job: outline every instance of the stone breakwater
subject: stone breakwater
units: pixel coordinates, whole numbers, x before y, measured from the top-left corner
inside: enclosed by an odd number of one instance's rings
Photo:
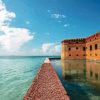
[[[58,77],[49,60],[48,59],[46,63],[46,60],[43,65],[42,63],[42,65],[34,80],[33,81],[31,86],[28,90],[26,94],[27,95],[25,95],[23,100],[70,100],[68,96],[66,91],[65,90]]]

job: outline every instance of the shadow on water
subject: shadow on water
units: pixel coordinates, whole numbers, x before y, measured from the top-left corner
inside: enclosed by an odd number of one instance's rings
[[[57,73],[63,85],[68,93],[68,96],[69,94],[71,100],[100,100],[100,63],[86,61],[84,60],[69,60],[63,61],[57,60],[55,61],[56,60],[52,61],[51,62]]]

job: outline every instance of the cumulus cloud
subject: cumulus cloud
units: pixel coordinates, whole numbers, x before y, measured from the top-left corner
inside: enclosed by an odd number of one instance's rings
[[[32,51],[33,55],[60,55],[61,51],[61,45],[58,43],[43,43],[40,48],[33,48]]]
[[[66,18],[66,16],[62,14],[56,13],[55,14],[51,14],[51,17],[57,19],[61,19]]]
[[[66,15],[65,14],[55,13],[51,13],[51,11],[49,9],[48,12],[51,18],[54,19],[60,24],[65,27],[68,27],[70,25],[68,24],[63,25],[60,23],[64,23],[64,19],[66,19]]]
[[[46,52],[50,51],[54,44],[52,43],[44,43],[42,46],[42,51],[45,52]]]
[[[0,35],[0,45],[5,51],[10,52],[14,52],[18,51],[21,47],[23,45],[30,40],[33,39],[34,35],[33,37],[33,34],[30,32],[31,31],[25,28],[18,28],[10,26],[10,24],[14,17],[15,19],[16,15],[14,12],[12,12],[7,10],[5,4],[1,1],[3,0],[0,0],[0,33],[2,33],[2,35]]]
[[[52,54],[59,54],[61,52],[61,48],[60,44],[52,43],[46,43],[42,44],[42,51],[43,53]]]
[[[50,13],[50,10],[47,10],[48,13]]]
[[[7,22],[10,22],[13,18],[17,17],[16,16],[14,12],[11,12],[7,11],[5,4],[0,0],[0,26],[4,25],[8,25],[9,23]]]
[[[39,50],[40,49],[34,48],[32,50],[33,55],[34,54],[38,52],[39,53],[38,49]]]
[[[30,21],[26,21],[26,24],[30,24]]]
[[[69,27],[71,25],[69,24],[64,24],[64,27]]]
[[[33,55],[60,55],[61,51],[61,45],[56,43],[43,43],[40,48],[37,49],[35,48],[32,49]],[[38,53],[37,54],[37,52],[38,52]]]
[[[27,42],[33,38],[34,37],[28,34],[31,34],[30,31],[24,28],[17,28],[3,27],[2,30],[5,34],[1,35],[0,38],[0,44],[2,45],[3,49],[6,49],[7,51],[11,51],[10,52],[19,50],[22,45]]]

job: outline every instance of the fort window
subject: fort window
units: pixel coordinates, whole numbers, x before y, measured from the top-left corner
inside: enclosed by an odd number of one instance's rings
[[[92,45],[90,45],[90,50],[92,50]]]
[[[96,72],[95,75],[96,80],[98,80],[98,74]]]
[[[99,47],[97,46],[99,45],[95,44],[95,50]]]
[[[86,56],[84,53],[83,56]]]
[[[97,56],[97,54],[94,55]]]
[[[78,49],[78,47],[75,48]]]
[[[87,50],[85,49],[87,48],[83,47],[83,51]]]
[[[71,56],[71,54],[68,55]]]
[[[78,55],[79,54],[75,55],[78,56]]]
[[[72,48],[67,49],[70,51],[71,49]]]

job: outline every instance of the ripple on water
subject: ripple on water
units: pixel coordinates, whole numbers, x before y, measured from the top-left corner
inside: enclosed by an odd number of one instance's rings
[[[45,58],[34,57],[30,57],[32,58],[19,58],[21,59],[17,58],[16,59],[8,58],[4,59],[0,58],[0,100],[22,100],[23,97],[30,85],[31,85],[32,81],[40,67],[44,59]]]

